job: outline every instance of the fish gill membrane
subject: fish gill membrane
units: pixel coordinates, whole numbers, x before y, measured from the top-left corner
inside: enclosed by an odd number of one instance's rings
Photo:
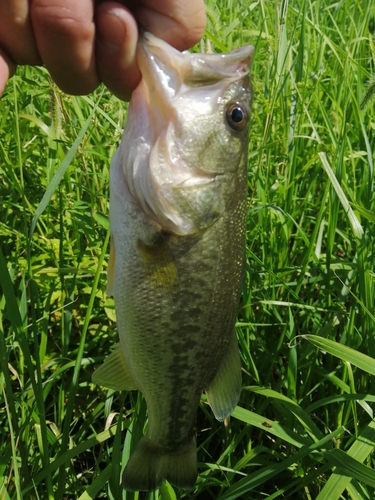
[[[145,397],[148,411],[148,427],[123,471],[122,485],[128,491],[155,490],[166,479],[175,487],[189,489],[194,487],[197,475],[195,428],[196,413],[203,390],[217,420],[222,421],[231,414],[238,401],[241,389],[241,365],[235,330],[235,323],[244,274],[248,135],[252,96],[249,69],[254,50],[253,46],[245,46],[227,54],[199,54],[179,51],[146,32],[138,41],[137,56],[143,79],[132,95],[122,141],[111,163],[110,196],[111,249],[108,270],[108,294],[114,295],[120,343],[93,375],[94,383],[118,390],[140,390]]]

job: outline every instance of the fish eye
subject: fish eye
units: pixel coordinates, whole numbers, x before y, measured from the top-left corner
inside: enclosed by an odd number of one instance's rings
[[[248,111],[244,106],[237,102],[231,102],[226,111],[226,119],[229,126],[232,130],[239,132],[246,128],[249,120]]]

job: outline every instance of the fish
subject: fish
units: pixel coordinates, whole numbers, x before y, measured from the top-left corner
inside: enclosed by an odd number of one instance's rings
[[[147,430],[130,457],[122,476],[122,487],[129,491],[148,491],[157,489],[165,479],[180,489],[193,489],[197,479],[196,416],[202,393],[206,392],[208,402],[217,420],[222,421],[230,415],[238,402],[241,389],[241,363],[235,328],[244,275],[247,201],[247,162],[252,93],[249,70],[255,47],[248,45],[226,54],[181,52],[149,33],[143,33],[138,42],[136,56],[143,78],[132,95],[121,143],[111,162],[110,177],[110,220],[111,240],[107,292],[114,297],[120,343],[93,374],[93,383],[117,390],[140,390],[146,400],[148,416]]]

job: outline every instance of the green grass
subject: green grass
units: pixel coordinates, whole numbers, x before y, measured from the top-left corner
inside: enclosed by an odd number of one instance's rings
[[[198,499],[373,499],[375,494],[374,448],[375,358],[375,189],[373,171],[375,135],[375,109],[372,101],[365,110],[359,109],[375,66],[375,8],[372,0],[311,0],[269,1],[207,0],[209,15],[206,36],[197,50],[230,50],[249,42],[257,47],[252,69],[254,93],[249,161],[249,211],[247,231],[247,274],[237,325],[243,368],[243,389],[239,405],[224,426],[215,420],[203,397],[197,420],[199,475],[194,493],[175,491],[168,485],[151,494],[124,493],[119,486],[121,469],[143,432],[146,421],[146,406],[140,394],[105,391],[91,383],[92,372],[110,351],[116,339],[113,301],[105,295],[108,254],[108,164],[119,142],[127,108],[103,88],[88,97],[67,97],[54,88],[43,69],[19,68],[0,101],[0,500],[19,499]]]

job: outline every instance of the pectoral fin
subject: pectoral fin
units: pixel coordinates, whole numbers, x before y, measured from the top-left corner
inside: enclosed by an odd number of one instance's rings
[[[138,389],[129,371],[119,345],[117,345],[114,351],[105,359],[103,364],[96,370],[92,376],[92,381],[96,384],[115,390],[125,390],[129,391]]]
[[[231,341],[225,356],[215,377],[206,391],[208,402],[216,418],[221,421],[228,417],[233,411],[238,402],[241,390],[242,383],[241,376],[241,364],[237,339],[234,331]]]
[[[178,277],[176,265],[171,251],[166,240],[166,236],[160,234],[157,240],[151,245],[147,245],[141,241],[138,241],[138,247],[143,265],[146,272],[151,283],[162,287],[165,291],[170,292],[178,285]]]

